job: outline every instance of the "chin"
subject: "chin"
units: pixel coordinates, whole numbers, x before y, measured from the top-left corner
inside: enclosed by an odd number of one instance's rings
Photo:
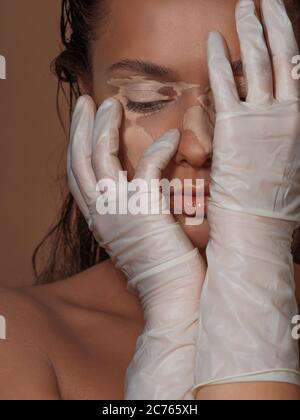
[[[183,215],[174,215],[175,220],[180,223],[181,226],[195,247],[197,247],[201,253],[205,252],[209,239],[209,224],[207,218],[205,218],[203,223],[201,225],[191,226],[186,225],[185,222],[186,216],[182,214]]]

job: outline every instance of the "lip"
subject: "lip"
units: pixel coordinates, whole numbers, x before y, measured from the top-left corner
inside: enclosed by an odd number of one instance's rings
[[[205,180],[204,185],[204,190],[202,186],[197,188],[195,185],[188,185],[188,189],[181,188],[175,189],[171,192],[171,197],[178,196],[182,196],[185,200],[185,204],[189,210],[188,209],[189,214],[185,212],[183,207],[182,210],[182,214],[187,217],[196,217],[196,207],[199,206],[199,207],[203,206],[204,216],[207,217],[207,207],[208,201],[210,197],[210,193],[209,182]]]

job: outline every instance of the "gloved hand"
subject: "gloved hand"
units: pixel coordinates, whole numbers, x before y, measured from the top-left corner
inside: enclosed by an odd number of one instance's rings
[[[248,84],[248,94],[246,102],[241,102],[238,95],[224,40],[219,33],[210,33],[208,44],[208,60],[211,84],[215,99],[217,114],[215,132],[208,218],[211,228],[211,236],[207,251],[208,268],[200,304],[196,370],[194,390],[204,385],[232,382],[255,381],[277,381],[300,385],[298,343],[292,339],[291,320],[298,312],[296,300],[292,257],[291,252],[292,234],[300,222],[300,83],[291,77],[293,56],[299,53],[292,26],[281,0],[263,0],[261,4],[272,56],[272,63],[264,37],[262,27],[255,13],[253,0],[240,0],[237,5],[236,16],[244,69]],[[272,65],[274,72],[274,90],[273,88]]]
[[[127,371],[125,395],[125,399],[185,399],[192,398],[191,390],[193,383],[197,315],[201,288],[205,274],[206,266],[202,258],[171,214],[163,214],[166,209],[166,202],[156,188],[150,185],[151,180],[161,178],[161,173],[177,150],[179,139],[179,131],[172,130],[151,145],[142,157],[137,168],[135,179],[129,183],[124,177],[119,179],[119,174],[122,170],[120,162],[117,156],[119,147],[119,129],[122,119],[122,106],[116,99],[107,99],[99,109],[95,118],[95,105],[90,97],[85,96],[79,99],[74,112],[71,130],[71,139],[68,156],[68,174],[70,188],[94,235],[100,245],[106,249],[116,267],[124,273],[128,280],[129,289],[137,289],[143,305],[145,320],[145,328],[143,333],[138,339],[135,354]],[[129,188],[138,178],[147,181],[146,185],[137,195],[142,201],[146,198],[158,207],[161,203],[161,211],[156,214],[99,214],[99,209],[105,202],[126,208],[132,196]],[[129,194],[114,195],[111,191],[105,192],[97,182],[106,179],[114,181],[117,187],[121,184]]]

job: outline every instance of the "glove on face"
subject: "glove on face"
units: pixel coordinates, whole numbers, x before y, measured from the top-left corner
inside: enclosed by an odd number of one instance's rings
[[[68,156],[68,174],[70,188],[95,237],[100,245],[106,249],[116,267],[122,271],[128,280],[129,289],[138,291],[144,309],[145,321],[145,329],[137,342],[135,354],[126,373],[125,399],[192,399],[191,389],[193,384],[197,322],[197,314],[201,289],[206,270],[206,266],[202,258],[171,214],[162,214],[166,207],[163,197],[150,184],[150,180],[161,178],[161,173],[177,150],[179,139],[179,132],[175,130],[170,131],[151,146],[142,157],[137,168],[135,179],[130,183],[124,177],[118,178],[122,169],[117,155],[119,147],[119,128],[121,124],[122,112],[121,104],[116,99],[110,99],[104,102],[95,116],[95,105],[90,97],[80,97],[74,113],[71,131],[71,139]],[[158,214],[133,214],[129,212],[119,213],[120,207],[127,210],[127,204],[133,197],[130,188],[138,178],[147,183],[136,195],[136,201],[147,199],[149,204],[152,199],[155,208],[163,207]],[[115,185],[117,190],[120,185],[128,194],[115,194],[113,190],[103,191],[99,182],[106,179]],[[116,206],[117,212],[113,214],[99,214],[99,210],[104,203]]]
[[[219,33],[210,33],[208,45],[208,58],[211,83],[217,110],[212,170],[211,195],[208,211],[208,218],[211,228],[211,237],[207,250],[208,268],[200,303],[197,355],[194,390],[206,384],[251,381],[279,381],[300,385],[298,343],[291,338],[292,319],[297,313],[291,244],[293,232],[300,224],[300,84],[291,77],[293,56],[299,53],[293,30],[282,1],[263,0],[261,4],[272,56],[272,63],[264,38],[263,29],[255,13],[253,0],[240,0],[237,5],[236,16],[244,69],[248,84],[248,94],[246,102],[241,102],[238,95],[224,40]],[[272,65],[274,72],[274,91]]]

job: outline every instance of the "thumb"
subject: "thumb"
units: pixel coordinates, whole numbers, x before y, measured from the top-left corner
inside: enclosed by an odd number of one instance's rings
[[[166,167],[172,158],[175,154],[178,148],[180,137],[180,133],[178,129],[174,129],[167,132],[150,146],[142,156],[138,163],[134,179],[143,179],[149,182],[153,179],[161,179],[162,172]]]

